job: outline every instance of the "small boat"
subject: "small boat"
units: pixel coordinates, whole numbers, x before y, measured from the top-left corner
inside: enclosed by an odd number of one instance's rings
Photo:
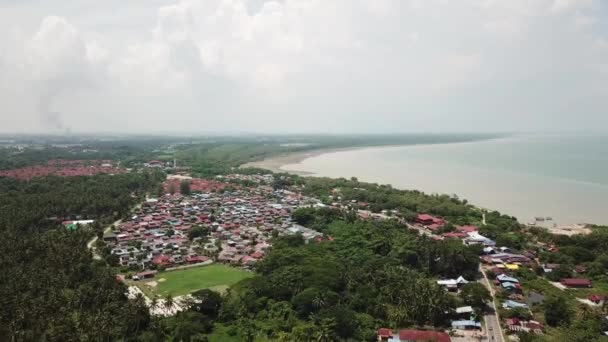
[[[552,217],[549,216],[549,217],[544,218],[548,221],[554,220],[552,218]]]
[[[545,218],[543,217],[535,217],[535,220],[539,222],[544,222],[545,220]]]

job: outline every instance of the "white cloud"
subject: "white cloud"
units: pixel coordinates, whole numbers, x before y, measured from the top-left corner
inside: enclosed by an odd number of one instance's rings
[[[601,110],[607,104],[604,96],[606,63],[606,31],[597,23],[606,17],[598,0],[471,0],[452,2],[437,0],[286,0],[282,1],[210,0],[135,0],[126,4],[112,0],[104,3],[58,1],[51,6],[57,15],[47,17],[45,9],[32,4],[0,5],[0,20],[9,24],[10,29],[0,33],[0,91],[0,106],[7,109],[0,119],[4,131],[59,129],[69,126],[76,130],[228,130],[351,131],[527,129],[550,119],[556,128],[573,128],[566,118],[574,103],[586,100],[587,120],[581,120],[580,130],[607,122]],[[125,6],[116,14],[116,5]],[[522,123],[521,117],[531,118]]]

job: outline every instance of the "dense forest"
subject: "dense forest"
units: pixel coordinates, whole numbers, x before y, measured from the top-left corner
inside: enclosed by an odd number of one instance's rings
[[[112,341],[137,337],[148,325],[150,317],[142,300],[128,301],[125,295],[125,286],[115,281],[115,272],[102,262],[94,261],[86,245],[95,232],[89,229],[67,230],[60,226],[61,220],[77,218],[95,219],[99,223],[98,227],[123,215],[149,191],[155,188],[163,177],[161,174],[136,173],[112,176],[104,175],[68,178],[48,177],[26,182],[0,178],[0,261],[2,265],[2,274],[0,278],[0,341]]]

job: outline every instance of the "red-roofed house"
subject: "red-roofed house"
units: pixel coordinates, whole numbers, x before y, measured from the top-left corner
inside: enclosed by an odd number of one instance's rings
[[[158,266],[167,266],[171,264],[170,257],[166,255],[159,255],[153,259],[152,263]]]
[[[380,341],[388,341],[388,339],[393,337],[393,333],[392,333],[391,329],[385,328],[380,328],[378,331],[379,342]]]
[[[460,232],[448,232],[441,235],[445,238],[457,238],[455,239],[462,238],[466,238],[468,235],[466,233]]]
[[[432,223],[434,224],[427,225],[427,228],[432,231],[435,231],[443,227],[445,225],[442,223]]]
[[[592,294],[588,296],[587,299],[596,304],[600,304],[604,299],[604,296],[595,294]]]
[[[423,225],[439,224],[443,224],[445,222],[441,219],[427,214],[418,214],[415,219],[415,223],[416,222]]]
[[[447,333],[443,332],[430,331],[416,330],[399,330],[399,340],[402,342],[429,341],[440,342],[451,342],[451,338]]]
[[[186,262],[192,264],[204,262],[209,260],[209,258],[205,256],[195,255],[190,255],[185,258],[185,260]]]
[[[263,257],[264,256],[263,253],[259,252],[255,252],[250,255],[252,258],[259,259]]]
[[[139,279],[143,279],[152,278],[155,276],[156,272],[157,271],[145,271],[137,274],[137,276]]]
[[[587,279],[579,278],[567,278],[561,280],[560,283],[566,287],[579,288],[587,287],[588,288],[592,287],[592,283],[591,280]]]
[[[478,231],[478,227],[471,225],[463,225],[465,226],[456,227],[456,230],[460,232],[467,233]]]

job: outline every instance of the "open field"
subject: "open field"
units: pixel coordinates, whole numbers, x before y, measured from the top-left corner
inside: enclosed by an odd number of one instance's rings
[[[212,265],[192,268],[166,272],[159,272],[154,279],[144,282],[137,282],[137,286],[141,288],[149,297],[157,296],[165,296],[169,294],[176,296],[184,295],[200,289],[210,288],[219,292],[223,292],[230,286],[245,278],[252,277],[254,273],[225,265]]]

